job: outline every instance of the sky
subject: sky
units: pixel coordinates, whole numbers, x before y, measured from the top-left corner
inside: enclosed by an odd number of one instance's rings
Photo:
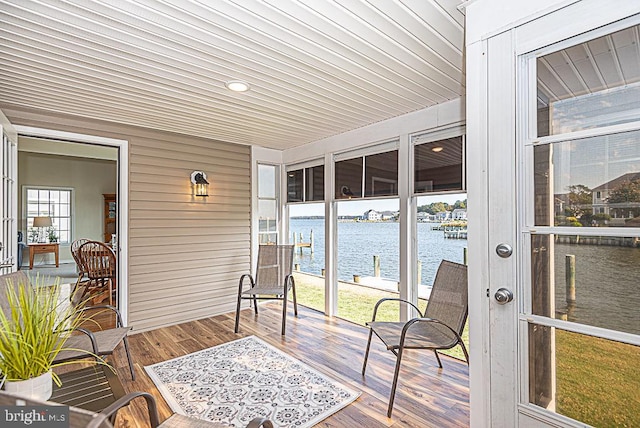
[[[399,199],[385,199],[383,200],[375,199],[373,200],[366,200],[344,201],[338,202],[338,216],[344,216],[361,215],[367,210],[372,209],[379,211],[399,211]],[[296,204],[290,205],[290,217],[305,216],[324,216],[324,202],[311,204]],[[445,195],[423,196],[418,198],[418,206],[425,205],[436,202],[445,202],[453,205],[457,200],[462,200],[466,199],[466,193],[451,195]]]

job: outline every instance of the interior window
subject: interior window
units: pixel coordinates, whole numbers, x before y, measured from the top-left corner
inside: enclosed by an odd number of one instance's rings
[[[69,243],[71,240],[71,190],[65,189],[27,188],[27,233],[29,242],[52,242]],[[49,217],[51,220],[51,225],[44,230],[40,227],[34,227],[34,219],[37,217]]]

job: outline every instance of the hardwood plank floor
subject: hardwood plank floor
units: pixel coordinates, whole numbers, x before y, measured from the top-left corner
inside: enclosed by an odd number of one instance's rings
[[[467,363],[442,355],[444,369],[439,369],[433,353],[426,351],[407,351],[404,356],[392,418],[385,417],[395,362],[395,356],[384,348],[374,337],[365,378],[360,374],[368,331],[364,327],[336,318],[331,319],[316,311],[300,306],[297,319],[289,310],[286,336],[280,336],[281,308],[279,303],[262,304],[257,318],[248,308],[241,313],[240,334],[233,334],[234,320],[232,313],[132,335],[129,339],[137,377],[135,382],[131,380],[124,351],[119,348],[112,361],[127,392],[142,390],[153,393],[158,402],[161,420],[167,418],[172,412],[144,370],[144,366],[163,361],[250,335],[254,335],[329,376],[361,391],[362,395],[353,403],[320,423],[318,427],[457,427],[469,425],[469,403],[468,370]],[[119,412],[115,426],[129,428],[149,426],[144,402],[140,400]]]

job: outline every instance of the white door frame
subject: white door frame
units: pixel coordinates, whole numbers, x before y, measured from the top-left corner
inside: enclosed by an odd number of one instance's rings
[[[498,426],[526,427],[533,426],[583,426],[558,415],[550,415],[519,402],[523,382],[516,369],[525,366],[518,359],[518,312],[528,279],[516,269],[527,261],[521,254],[528,248],[518,234],[518,214],[524,207],[522,200],[528,196],[521,191],[528,187],[518,183],[518,173],[523,166],[516,147],[523,140],[516,127],[516,114],[520,111],[517,103],[527,90],[519,80],[518,61],[520,56],[577,35],[640,13],[640,3],[632,0],[618,0],[615,7],[597,0],[585,0],[578,2],[564,2],[559,9],[513,20],[512,24],[501,22],[500,30],[480,36],[467,45],[467,102],[468,156],[475,161],[468,163],[468,201],[473,210],[469,224],[469,252],[474,255],[469,261],[471,363],[470,367],[471,427]],[[504,306],[497,305],[493,295],[501,287],[510,288],[515,296],[514,301]],[[493,13],[497,20],[500,14],[491,9],[495,2],[479,0],[472,5],[480,14],[466,18],[483,17],[482,13]],[[515,253],[509,258],[501,259],[494,250],[500,241],[511,244]]]
[[[124,325],[128,325],[128,247],[129,189],[128,183],[129,175],[128,169],[129,163],[129,145],[127,140],[123,140],[69,132],[40,128],[16,125],[15,128],[19,135],[25,135],[42,138],[63,140],[71,142],[109,146],[118,148],[118,190],[117,194],[118,208],[118,261],[119,265],[118,274],[118,288],[119,308],[121,312]]]
[[[5,260],[11,260],[11,267],[0,268],[0,273],[5,273],[7,269],[12,272],[17,270],[17,252],[18,251],[17,230],[17,133],[15,129],[3,113],[0,110],[0,138],[2,138],[2,144],[0,144],[0,193],[2,200],[0,208],[0,241],[3,247],[0,253],[0,265],[8,264]],[[11,188],[8,195],[3,195],[6,189],[3,174],[8,174],[7,180],[11,182]],[[5,134],[7,138],[8,150],[5,146]],[[10,212],[4,212],[7,205]],[[5,219],[8,220],[8,224],[4,224]],[[4,159],[7,154],[10,159]],[[8,236],[4,235],[6,231]]]

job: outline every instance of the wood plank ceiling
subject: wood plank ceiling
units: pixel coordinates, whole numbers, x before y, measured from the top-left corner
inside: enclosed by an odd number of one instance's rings
[[[231,142],[286,149],[460,97],[464,92],[463,58],[464,16],[457,8],[461,0],[232,0],[198,1],[126,0],[73,2],[49,0],[0,0],[0,108],[32,108],[200,136]],[[225,88],[224,82],[238,79],[250,83],[251,91],[235,94]]]

